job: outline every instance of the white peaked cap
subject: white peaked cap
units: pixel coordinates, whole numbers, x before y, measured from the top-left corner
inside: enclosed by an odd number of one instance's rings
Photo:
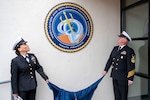
[[[128,33],[124,31],[118,36],[121,37],[125,37],[129,40],[127,41],[132,41],[131,37],[127,34]]]
[[[13,50],[15,50],[22,44],[27,43],[27,41],[23,41],[25,40],[21,37],[18,37],[15,42],[13,46]]]

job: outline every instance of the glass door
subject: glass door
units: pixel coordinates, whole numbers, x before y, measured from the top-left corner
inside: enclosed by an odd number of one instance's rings
[[[150,6],[149,8],[150,1],[148,0],[121,0],[121,31],[125,30],[131,36],[133,41],[131,42],[129,42],[129,46],[133,48],[136,54],[136,74],[134,79],[134,83],[133,85],[129,87],[129,100],[150,100],[150,66],[148,61],[150,52],[149,53],[150,48],[149,43],[150,39],[149,34],[150,36],[149,30],[150,32],[149,25],[149,12]]]

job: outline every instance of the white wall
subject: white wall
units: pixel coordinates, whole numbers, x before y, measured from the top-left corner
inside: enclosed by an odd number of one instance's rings
[[[44,68],[46,73],[49,77],[51,82],[55,84],[60,87],[70,91],[77,91],[87,87],[100,78],[107,59],[113,46],[116,45],[117,36],[120,31],[120,0],[1,0],[0,3],[0,50],[1,48],[0,56],[1,54],[0,61],[0,81],[9,80],[10,78],[10,63],[12,58],[16,56],[12,50],[12,46],[15,40],[18,36],[22,36],[26,40],[27,40],[32,52],[38,57],[40,63]],[[83,49],[77,52],[73,53],[69,53],[63,52],[57,49],[50,44],[46,37],[44,30],[44,22],[47,14],[52,7],[63,2],[72,2],[76,3],[80,5],[87,10],[91,17],[93,21],[94,27],[94,31],[93,36],[89,44]],[[93,96],[93,100],[99,100],[101,97],[101,100],[113,100],[113,93],[111,79],[108,74],[99,85]],[[52,92],[48,87],[41,77],[37,75],[38,82],[37,95],[37,100],[53,100],[53,96]],[[6,88],[1,85],[0,90],[0,100],[10,100],[10,94],[5,94],[6,99],[2,98],[4,97],[1,93]]]

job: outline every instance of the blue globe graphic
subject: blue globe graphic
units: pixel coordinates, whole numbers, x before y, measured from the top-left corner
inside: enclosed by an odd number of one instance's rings
[[[78,25],[74,22],[72,22],[70,23],[72,30],[71,32],[71,30],[68,24],[67,23],[64,27],[65,31],[66,29],[68,34],[72,34],[72,31],[74,32],[75,34],[78,30]]]

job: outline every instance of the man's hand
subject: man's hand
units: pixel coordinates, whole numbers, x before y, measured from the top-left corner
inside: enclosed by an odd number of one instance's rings
[[[12,95],[15,97],[18,98],[18,94],[17,93]]]
[[[102,74],[105,76],[107,73],[107,71],[103,71]]]
[[[132,85],[133,83],[133,81],[129,80],[128,81],[128,85]]]

